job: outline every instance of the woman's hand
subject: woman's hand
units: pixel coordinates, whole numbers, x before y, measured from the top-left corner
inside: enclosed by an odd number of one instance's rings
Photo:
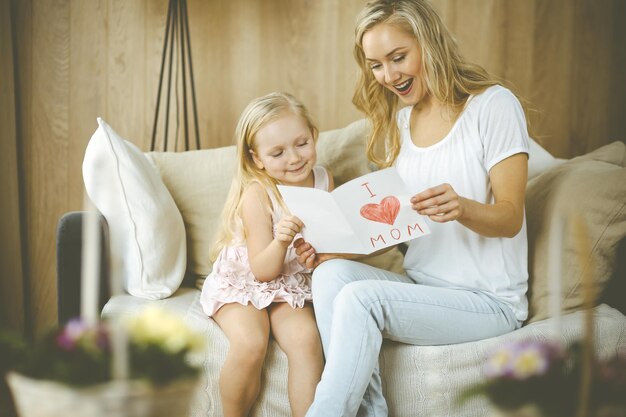
[[[315,250],[312,245],[301,238],[295,240],[293,245],[296,253],[297,257],[299,263],[307,268],[312,269],[319,265],[318,256]]]
[[[485,237],[514,237],[522,228],[524,216],[524,203],[527,175],[528,157],[526,153],[517,153],[501,161],[492,167],[489,174],[494,203],[484,203],[459,196],[450,184],[442,184],[428,189],[411,197],[412,208],[420,214],[428,216],[430,220],[441,223],[456,220],[464,226]]]
[[[288,247],[295,237],[301,230],[303,226],[303,222],[297,217],[292,215],[289,215],[284,217],[278,222],[275,235],[275,239],[285,247]]]
[[[312,269],[316,268],[318,265],[327,260],[335,258],[339,258],[342,256],[339,254],[332,254],[328,253],[318,254],[315,250],[312,245],[301,238],[299,238],[294,241],[294,246],[297,256],[299,263],[303,265],[307,268]]]
[[[320,264],[331,259],[358,259],[363,257],[366,255],[355,254],[333,253],[317,253],[311,244],[300,238],[299,238],[294,241],[294,246],[299,263],[310,269],[314,269]],[[392,248],[386,248],[373,254],[381,253]]]
[[[463,202],[464,199],[457,194],[451,185],[446,183],[428,189],[413,196],[410,200],[413,209],[422,215],[428,216],[432,221],[442,223],[450,221],[458,220],[463,217],[464,207]]]

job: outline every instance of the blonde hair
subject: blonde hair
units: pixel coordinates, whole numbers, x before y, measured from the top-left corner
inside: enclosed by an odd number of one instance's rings
[[[425,0],[375,0],[368,3],[356,18],[354,55],[360,69],[357,85],[352,101],[358,109],[364,112],[371,122],[373,128],[367,144],[367,158],[381,167],[387,167],[393,164],[400,150],[400,135],[396,122],[396,114],[400,107],[398,96],[377,82],[366,62],[362,44],[364,34],[378,24],[385,23],[413,34],[421,48],[424,79],[428,93],[451,110],[456,118],[460,113],[465,103],[470,95],[482,92],[490,86],[504,83],[489,74],[480,66],[466,62],[461,55],[455,40],[431,5]]]
[[[253,183],[258,183],[271,192],[279,204],[285,206],[276,186],[276,180],[267,174],[265,170],[257,167],[253,160],[251,151],[255,150],[255,139],[258,132],[266,125],[288,114],[292,114],[301,117],[306,123],[312,135],[314,142],[317,142],[318,130],[305,106],[289,93],[274,92],[252,100],[244,110],[238,122],[235,133],[237,162],[235,168],[234,177],[221,216],[221,221],[209,257],[214,261],[221,250],[238,236],[242,235],[243,225],[241,218],[241,207],[242,197],[246,189]]]

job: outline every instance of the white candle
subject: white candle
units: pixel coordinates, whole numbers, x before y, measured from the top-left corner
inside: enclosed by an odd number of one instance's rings
[[[112,376],[114,380],[124,380],[128,378],[129,370],[128,341],[127,333],[120,317],[118,317],[111,322],[111,334],[112,362],[111,367]]]
[[[114,380],[123,380],[128,379],[129,373],[128,335],[121,316],[113,316],[109,318],[111,351],[112,356],[111,361],[111,375]],[[120,274],[111,274],[109,278],[109,288],[111,297],[117,296],[124,293],[122,280]]]
[[[563,247],[564,219],[553,209],[552,221],[550,225],[549,235],[548,258],[549,262],[548,266],[549,286],[549,311],[552,318],[554,337],[559,339],[561,335],[561,309],[562,297],[561,274]]]
[[[81,318],[86,324],[95,325],[99,319],[100,257],[101,252],[99,215],[89,198],[85,194],[85,212],[83,217],[82,232],[81,292]],[[127,379],[129,371],[128,344],[127,335],[120,318],[116,318],[110,322],[110,339],[112,355],[111,370],[113,379]],[[119,277],[111,277],[111,296],[121,294],[123,290]]]
[[[86,324],[93,325],[97,323],[99,318],[99,305],[98,300],[99,296],[100,268],[100,238],[98,214],[87,196],[85,194],[85,211],[82,222],[82,247],[81,274],[81,318]]]

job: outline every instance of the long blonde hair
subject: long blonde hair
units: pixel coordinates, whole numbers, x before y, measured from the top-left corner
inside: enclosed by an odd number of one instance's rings
[[[276,185],[276,180],[268,175],[266,171],[257,167],[253,160],[251,151],[255,150],[255,142],[256,134],[266,125],[285,115],[290,113],[300,117],[305,121],[312,134],[314,142],[317,142],[318,130],[305,106],[289,93],[274,92],[252,100],[244,110],[238,122],[235,133],[237,162],[235,168],[234,177],[222,212],[220,225],[210,252],[210,258],[214,261],[223,247],[229,244],[238,236],[243,236],[243,224],[241,218],[241,207],[242,197],[246,189],[253,183],[259,183],[271,192],[279,204],[284,204]]]
[[[400,150],[400,135],[396,122],[396,114],[400,107],[398,96],[377,82],[366,62],[362,44],[363,34],[382,22],[413,34],[421,48],[424,79],[429,94],[452,110],[454,115],[458,116],[469,96],[482,92],[490,86],[503,83],[479,66],[465,61],[461,55],[455,40],[431,5],[426,0],[375,0],[368,3],[356,18],[354,55],[360,69],[360,73],[353,99],[355,106],[366,114],[373,128],[367,144],[367,158],[381,167],[387,167],[393,164]]]

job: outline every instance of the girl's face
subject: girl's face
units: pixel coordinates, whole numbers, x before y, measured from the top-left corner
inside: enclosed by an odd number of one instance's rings
[[[362,45],[366,61],[370,68],[377,82],[397,95],[402,102],[408,105],[413,105],[419,102],[426,94],[425,84],[423,80],[422,61],[422,53],[415,36],[411,33],[390,24],[380,23],[368,30],[362,37]]]
[[[287,113],[262,127],[256,134],[252,154],[254,162],[259,169],[265,169],[268,175],[284,185],[303,186],[312,186],[312,169],[316,162],[316,150],[312,134],[305,120],[301,117],[292,113]]]

